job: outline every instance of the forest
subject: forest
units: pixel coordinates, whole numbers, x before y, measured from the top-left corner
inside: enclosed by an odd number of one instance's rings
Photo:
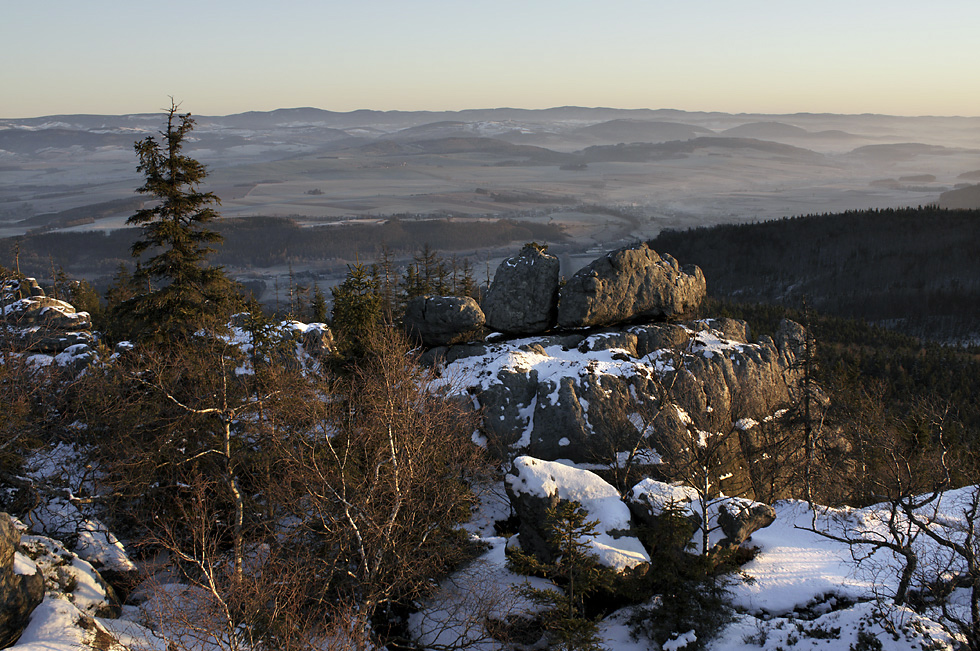
[[[747,303],[777,304],[799,310],[804,300],[820,313],[866,320],[930,341],[970,343],[980,332],[980,261],[973,246],[980,240],[980,211],[921,207],[915,208],[843,212],[839,214],[809,215],[759,223],[714,226],[683,231],[665,231],[649,243],[654,248],[701,267],[709,281],[708,293],[716,298]]]

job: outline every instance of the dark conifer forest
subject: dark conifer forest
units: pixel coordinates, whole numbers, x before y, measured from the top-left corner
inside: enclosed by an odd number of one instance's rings
[[[852,211],[836,214],[810,215],[754,224],[726,225],[682,231],[664,231],[650,243],[655,250],[668,253],[684,263],[700,265],[708,281],[708,293],[715,298],[750,303],[776,304],[799,309],[805,299],[812,308],[822,313],[865,320],[932,341],[948,342],[975,339],[980,329],[980,261],[975,247],[980,240],[980,211],[922,208]]]

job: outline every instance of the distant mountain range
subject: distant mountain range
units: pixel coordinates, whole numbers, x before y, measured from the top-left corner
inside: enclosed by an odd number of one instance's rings
[[[938,203],[944,191],[943,205],[972,208],[976,193],[962,187],[977,183],[980,166],[980,118],[814,114],[772,115],[640,109],[558,107],[539,110],[504,108],[451,111],[333,111],[299,108],[218,116],[195,115],[196,125],[187,142],[187,152],[209,167],[209,189],[223,198],[222,213],[230,217],[277,216],[316,220],[401,214],[471,216],[565,210],[571,205],[627,207],[636,238],[652,235],[665,226],[757,220],[809,212]],[[125,115],[66,115],[0,120],[0,238],[38,229],[119,228],[140,180],[135,168],[133,142],[158,133],[164,123],[162,112]],[[519,199],[538,195],[562,198],[553,205]],[[619,230],[595,237],[623,238]]]

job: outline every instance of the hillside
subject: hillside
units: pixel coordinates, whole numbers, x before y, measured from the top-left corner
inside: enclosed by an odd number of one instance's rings
[[[951,209],[980,209],[980,185],[970,185],[970,186],[959,188],[945,192],[940,195],[939,202],[940,207]]]
[[[976,255],[975,243],[980,240],[980,211],[950,211],[929,207],[912,209],[861,211],[790,218],[754,224],[726,225],[682,231],[666,231],[650,242],[653,248],[699,265],[707,276],[710,296],[750,303],[770,303],[799,308],[805,296],[811,307],[823,313],[868,320],[923,338],[941,341],[975,339],[980,332],[980,260]]]

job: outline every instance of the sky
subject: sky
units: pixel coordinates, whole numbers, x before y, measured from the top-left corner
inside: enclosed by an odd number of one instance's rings
[[[543,108],[568,105],[782,114],[799,112],[876,113],[899,115],[980,115],[980,0],[809,0],[227,0],[36,0],[0,0],[0,118],[83,113],[105,114],[152,113],[170,105],[171,95],[186,109],[202,116],[309,106],[329,110],[451,110],[500,107]]]

